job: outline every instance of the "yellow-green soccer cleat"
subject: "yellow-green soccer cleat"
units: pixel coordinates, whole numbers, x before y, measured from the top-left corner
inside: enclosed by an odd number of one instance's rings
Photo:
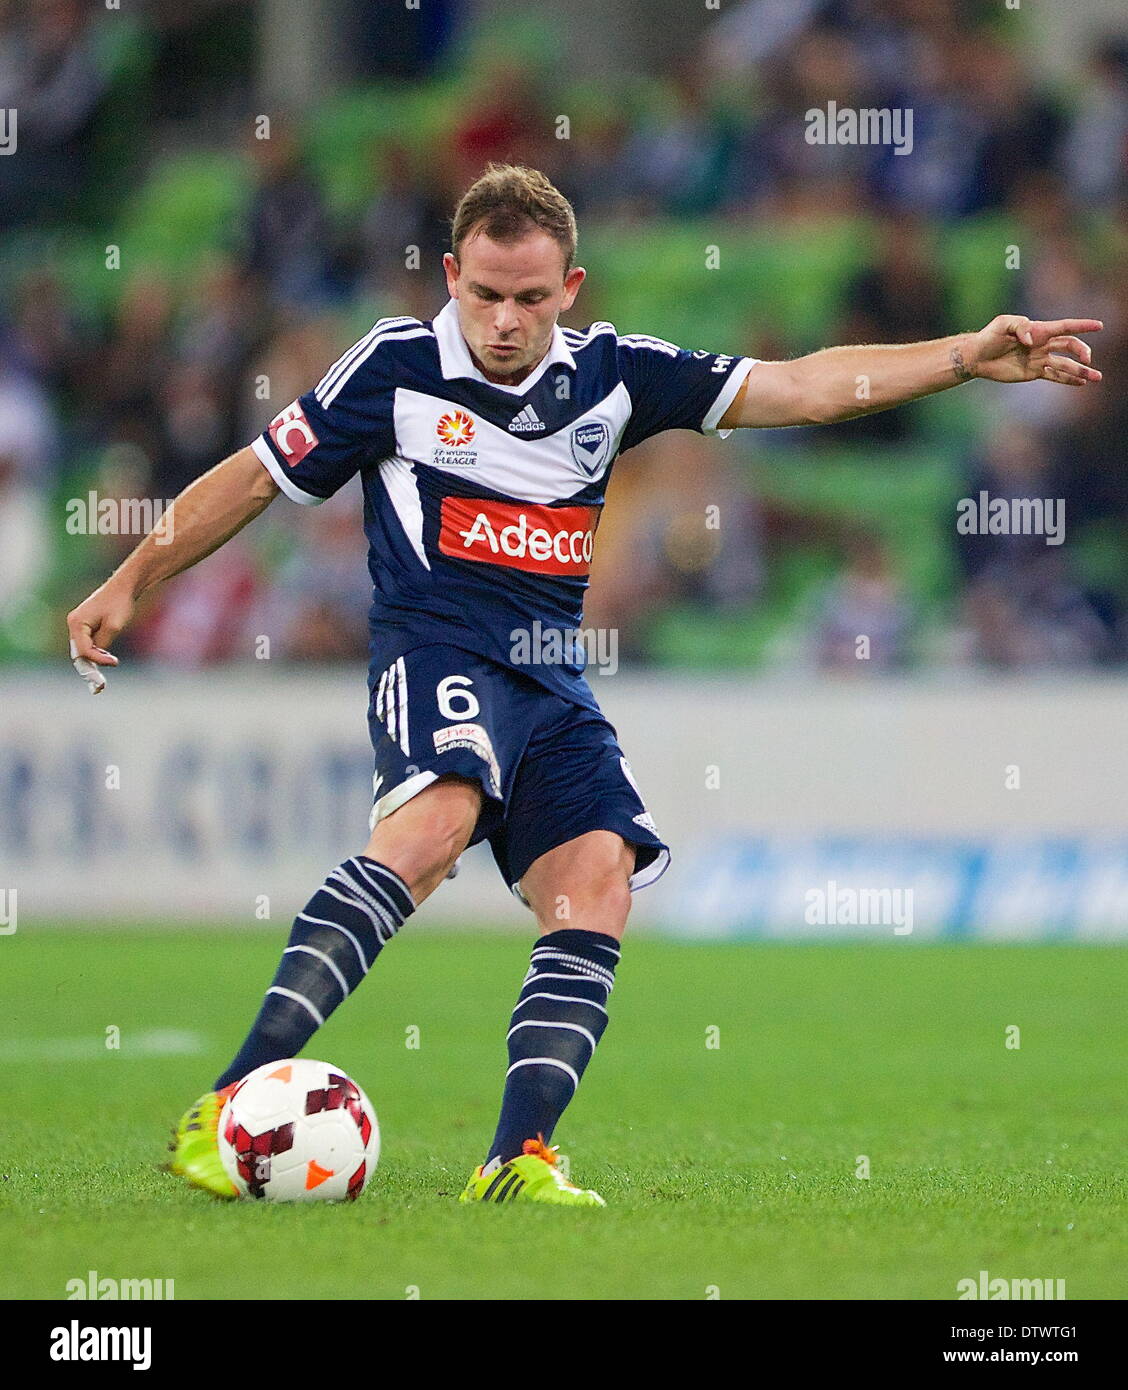
[[[557,1166],[557,1149],[548,1147],[540,1139],[524,1141],[522,1155],[485,1174],[481,1165],[476,1169],[460,1197],[460,1202],[485,1202],[530,1201],[572,1206],[605,1207],[604,1199],[592,1190],[582,1190],[567,1181]]]
[[[169,1148],[173,1156],[166,1169],[174,1175],[183,1177],[192,1185],[203,1189],[218,1197],[233,1198],[238,1195],[236,1188],[224,1169],[218,1148],[218,1121],[225,1102],[235,1088],[236,1083],[215,1092],[206,1092],[185,1112],[175,1130]]]

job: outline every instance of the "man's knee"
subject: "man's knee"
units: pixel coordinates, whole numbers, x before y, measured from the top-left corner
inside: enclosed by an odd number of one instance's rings
[[[417,905],[441,883],[469,841],[480,814],[483,796],[479,784],[460,777],[448,776],[437,780],[376,824],[364,853],[391,869],[407,884]]]

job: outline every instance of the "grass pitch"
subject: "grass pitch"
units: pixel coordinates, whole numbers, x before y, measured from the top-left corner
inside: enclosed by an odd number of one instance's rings
[[[1125,1191],[1128,952],[1112,946],[692,945],[629,937],[614,996],[611,1026],[557,1135],[577,1180],[604,1193],[607,1211],[458,1206],[455,1199],[492,1133],[504,1067],[504,1030],[528,956],[526,941],[493,935],[405,932],[384,954],[363,988],[316,1037],[309,1052],[343,1066],[368,1090],[380,1116],[385,1150],[374,1182],[356,1205],[295,1207],[217,1203],[157,1170],[169,1125],[227,1062],[255,1012],[285,934],[180,930],[83,933],[24,926],[0,947],[0,1297],[63,1299],[68,1279],[173,1278],[176,1298],[954,1299],[961,1277],[1065,1279],[1067,1299],[1125,1297]],[[1008,1027],[1018,1026],[1020,1047],[1006,1047]]]

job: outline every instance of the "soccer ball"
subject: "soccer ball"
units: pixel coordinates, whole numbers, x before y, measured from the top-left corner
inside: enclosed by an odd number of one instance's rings
[[[312,1059],[290,1059],[261,1066],[242,1080],[221,1109],[218,1128],[219,1148],[224,1168],[242,1197],[271,1201],[355,1200],[363,1190],[376,1167],[381,1147],[377,1117],[365,1093],[340,1069]]]

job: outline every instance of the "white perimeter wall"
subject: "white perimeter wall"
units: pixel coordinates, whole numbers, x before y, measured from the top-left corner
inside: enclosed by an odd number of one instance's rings
[[[889,868],[890,847],[914,842],[930,875],[951,845],[1024,858],[1021,911],[1008,888],[990,915],[1051,930],[1061,914],[1028,871],[1032,851],[1063,893],[1076,895],[1077,853],[1103,855],[1097,934],[1128,927],[1128,684],[1113,680],[1088,683],[848,683],[596,676],[592,685],[613,723],[675,861],[665,880],[636,897],[637,919],[697,932],[752,929],[778,935],[802,928],[804,884],[821,884],[831,866],[864,859],[866,884],[908,874],[903,856]],[[266,897],[272,922],[291,919],[330,867],[366,841],[371,769],[362,672],[305,676],[266,664],[242,675],[111,673],[108,691],[92,698],[75,676],[0,678],[0,890],[17,889],[20,918],[212,917],[253,922]],[[445,885],[423,914],[427,921],[525,923],[482,847],[469,855],[457,883]],[[950,890],[933,904],[931,930],[947,929],[955,919]],[[1017,769],[1018,789],[1007,789],[1008,768]],[[851,842],[846,861],[836,836]]]

